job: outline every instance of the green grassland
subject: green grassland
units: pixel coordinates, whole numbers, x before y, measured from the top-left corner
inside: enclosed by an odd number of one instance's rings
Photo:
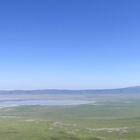
[[[8,107],[0,108],[0,140],[140,140],[140,98],[130,98],[126,100],[118,98],[120,99],[109,100],[103,100],[97,104],[79,105],[74,105],[48,106],[46,105],[42,106],[38,105],[28,106],[22,106]]]

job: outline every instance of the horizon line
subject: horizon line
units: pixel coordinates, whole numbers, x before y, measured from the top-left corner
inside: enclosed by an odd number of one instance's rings
[[[39,90],[37,91],[41,90],[39,91],[48,90],[57,90],[62,91],[60,90],[73,91],[78,91],[91,90],[109,90],[120,89],[129,88],[133,88],[140,87],[140,86],[124,86],[126,87],[122,87],[110,88],[99,88],[93,89],[95,88],[88,89],[84,88],[86,89],[66,89],[60,88],[62,89],[56,88],[49,88],[35,89],[0,89],[0,91],[36,91]]]

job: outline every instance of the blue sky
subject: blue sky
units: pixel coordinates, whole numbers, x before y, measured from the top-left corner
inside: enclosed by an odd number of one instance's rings
[[[70,89],[85,89],[108,88],[122,87],[129,86],[140,85],[140,7],[140,0],[11,0],[0,0],[0,89]]]

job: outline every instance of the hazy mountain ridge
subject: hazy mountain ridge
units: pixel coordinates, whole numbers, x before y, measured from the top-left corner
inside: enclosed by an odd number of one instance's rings
[[[140,86],[137,86],[133,87],[122,88],[114,89],[99,89],[93,90],[95,89],[91,90],[93,89],[87,90],[64,90],[52,89],[36,90],[0,90],[0,94],[112,94],[123,93],[121,94],[130,93],[140,93]]]

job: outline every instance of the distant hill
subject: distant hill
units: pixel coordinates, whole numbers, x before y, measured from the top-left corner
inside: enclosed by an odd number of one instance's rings
[[[61,90],[53,89],[37,90],[0,90],[0,94],[120,94],[118,93],[123,94],[133,94],[140,93],[140,86],[137,86],[133,87],[122,88],[114,89],[101,89],[93,90],[95,89],[91,90],[93,89],[89,90]]]

